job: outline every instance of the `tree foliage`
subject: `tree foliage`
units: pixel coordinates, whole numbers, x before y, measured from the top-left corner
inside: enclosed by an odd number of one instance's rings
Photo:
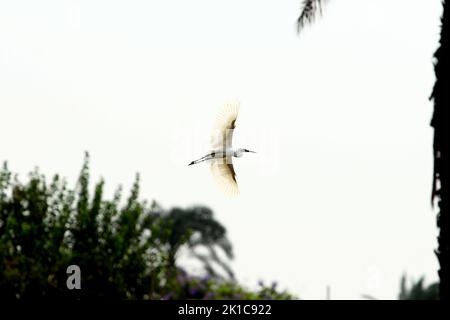
[[[198,206],[185,209],[177,208],[165,211],[154,202],[148,203],[139,199],[139,176],[137,175],[128,197],[122,200],[122,191],[119,186],[112,199],[105,199],[103,178],[90,189],[89,158],[87,154],[75,188],[69,188],[65,180],[56,175],[49,182],[37,169],[30,173],[27,183],[23,183],[10,172],[6,163],[0,171],[0,298],[26,299],[45,298],[81,299],[92,298],[145,299],[161,299],[169,294],[172,299],[200,296],[201,291],[205,295],[211,290],[220,290],[221,294],[209,294],[209,297],[234,297],[234,292],[252,294],[234,282],[232,270],[227,263],[233,256],[232,246],[226,235],[226,229],[213,217],[213,213],[209,208]],[[203,264],[208,281],[188,275],[175,261],[181,248],[186,249]],[[69,265],[78,265],[81,271],[81,290],[68,290],[66,284],[68,276],[66,270]],[[194,289],[200,283],[209,290]],[[200,254],[199,247],[206,249],[207,254]],[[193,289],[197,290],[195,295],[188,295]],[[224,288],[228,288],[228,294],[223,293]]]
[[[166,288],[167,290],[161,299],[196,299],[211,300],[215,299],[252,300],[270,300],[275,299],[280,300],[295,299],[295,297],[284,290],[282,291],[277,288],[277,283],[275,282],[269,285],[259,282],[257,289],[252,291],[243,287],[234,281],[229,281],[208,275],[203,277],[195,276],[191,276],[182,269],[178,269],[176,277],[172,278],[172,282]]]
[[[322,7],[325,0],[304,0],[303,3],[302,9],[299,16],[297,20],[297,25],[299,33],[303,27],[308,24],[312,23],[315,19],[317,15],[322,13]]]
[[[425,286],[424,281],[424,277],[421,277],[418,281],[412,282],[409,288],[407,284],[407,279],[406,275],[403,275],[401,281],[399,297],[399,300],[435,300],[439,299],[439,283],[435,283]]]
[[[434,104],[434,108],[431,125],[434,129],[433,151],[434,161],[433,183],[432,194],[432,202],[437,200],[439,208],[439,212],[437,218],[437,225],[440,230],[438,238],[438,246],[436,253],[440,266],[439,274],[440,280],[440,289],[441,299],[446,300],[450,300],[450,172],[449,168],[450,158],[450,111],[449,107],[450,101],[450,96],[448,88],[449,81],[450,31],[450,17],[449,0],[444,0],[441,31],[440,38],[440,44],[434,55],[435,61],[435,69],[436,81],[431,96]]]

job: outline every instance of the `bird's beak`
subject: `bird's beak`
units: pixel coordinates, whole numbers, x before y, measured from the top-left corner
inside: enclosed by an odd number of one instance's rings
[[[188,166],[195,164],[194,163],[194,161],[193,161],[189,163]]]
[[[257,152],[249,150],[248,151],[248,152],[255,153]]]

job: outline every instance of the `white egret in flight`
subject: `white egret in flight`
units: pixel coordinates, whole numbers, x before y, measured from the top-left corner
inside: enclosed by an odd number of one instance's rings
[[[256,152],[241,148],[237,149],[232,149],[232,139],[234,130],[236,126],[236,120],[238,115],[239,107],[239,103],[231,103],[225,105],[220,112],[216,121],[214,130],[211,141],[212,151],[208,154],[201,158],[193,161],[188,164],[191,165],[206,161],[211,163],[211,169],[213,176],[219,187],[223,192],[229,195],[235,195],[239,194],[235,171],[233,166],[232,157],[240,157],[245,153],[249,152],[256,153]]]

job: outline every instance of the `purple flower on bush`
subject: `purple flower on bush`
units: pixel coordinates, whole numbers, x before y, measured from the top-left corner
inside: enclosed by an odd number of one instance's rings
[[[207,288],[205,284],[204,283],[200,283],[197,285],[197,289],[200,291],[205,291]]]
[[[214,299],[216,294],[214,292],[208,291],[210,292],[207,292],[203,299],[205,300],[209,300]]]
[[[189,294],[192,296],[194,296],[198,295],[199,291],[195,288],[190,288],[189,290]]]
[[[201,280],[206,282],[212,279],[212,276],[208,274],[204,276],[201,278]]]
[[[179,284],[184,285],[188,280],[188,276],[183,272],[179,272],[176,278],[176,279]]]
[[[241,300],[242,298],[242,294],[238,293],[236,293],[233,295],[233,299],[237,300]]]
[[[170,300],[172,297],[173,296],[173,292],[170,292],[166,294],[160,299],[163,300]]]

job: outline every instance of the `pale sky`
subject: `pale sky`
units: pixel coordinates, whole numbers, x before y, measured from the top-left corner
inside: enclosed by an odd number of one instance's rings
[[[274,281],[304,299],[323,299],[328,285],[333,299],[360,299],[363,293],[382,299],[396,299],[403,271],[415,278],[425,275],[428,283],[437,279],[435,215],[430,206],[432,163],[432,130],[429,125],[433,104],[428,100],[434,81],[432,59],[439,37],[441,0],[330,0],[322,16],[298,37],[295,25],[302,0],[197,0],[119,1],[0,1],[0,161],[8,160],[11,170],[24,175],[38,165],[45,174],[61,173],[74,185],[86,150],[90,152],[93,178],[105,177],[109,195],[120,183],[128,190],[136,171],[141,173],[142,198],[155,200],[166,208],[199,204],[212,207],[218,220],[226,226],[236,254],[232,265],[239,281],[253,288],[259,279]],[[215,186],[207,165],[187,166],[190,161],[207,153],[210,132],[218,107],[230,100],[240,100],[241,108],[233,145],[258,151],[234,162],[242,195],[237,198],[225,197]]]

